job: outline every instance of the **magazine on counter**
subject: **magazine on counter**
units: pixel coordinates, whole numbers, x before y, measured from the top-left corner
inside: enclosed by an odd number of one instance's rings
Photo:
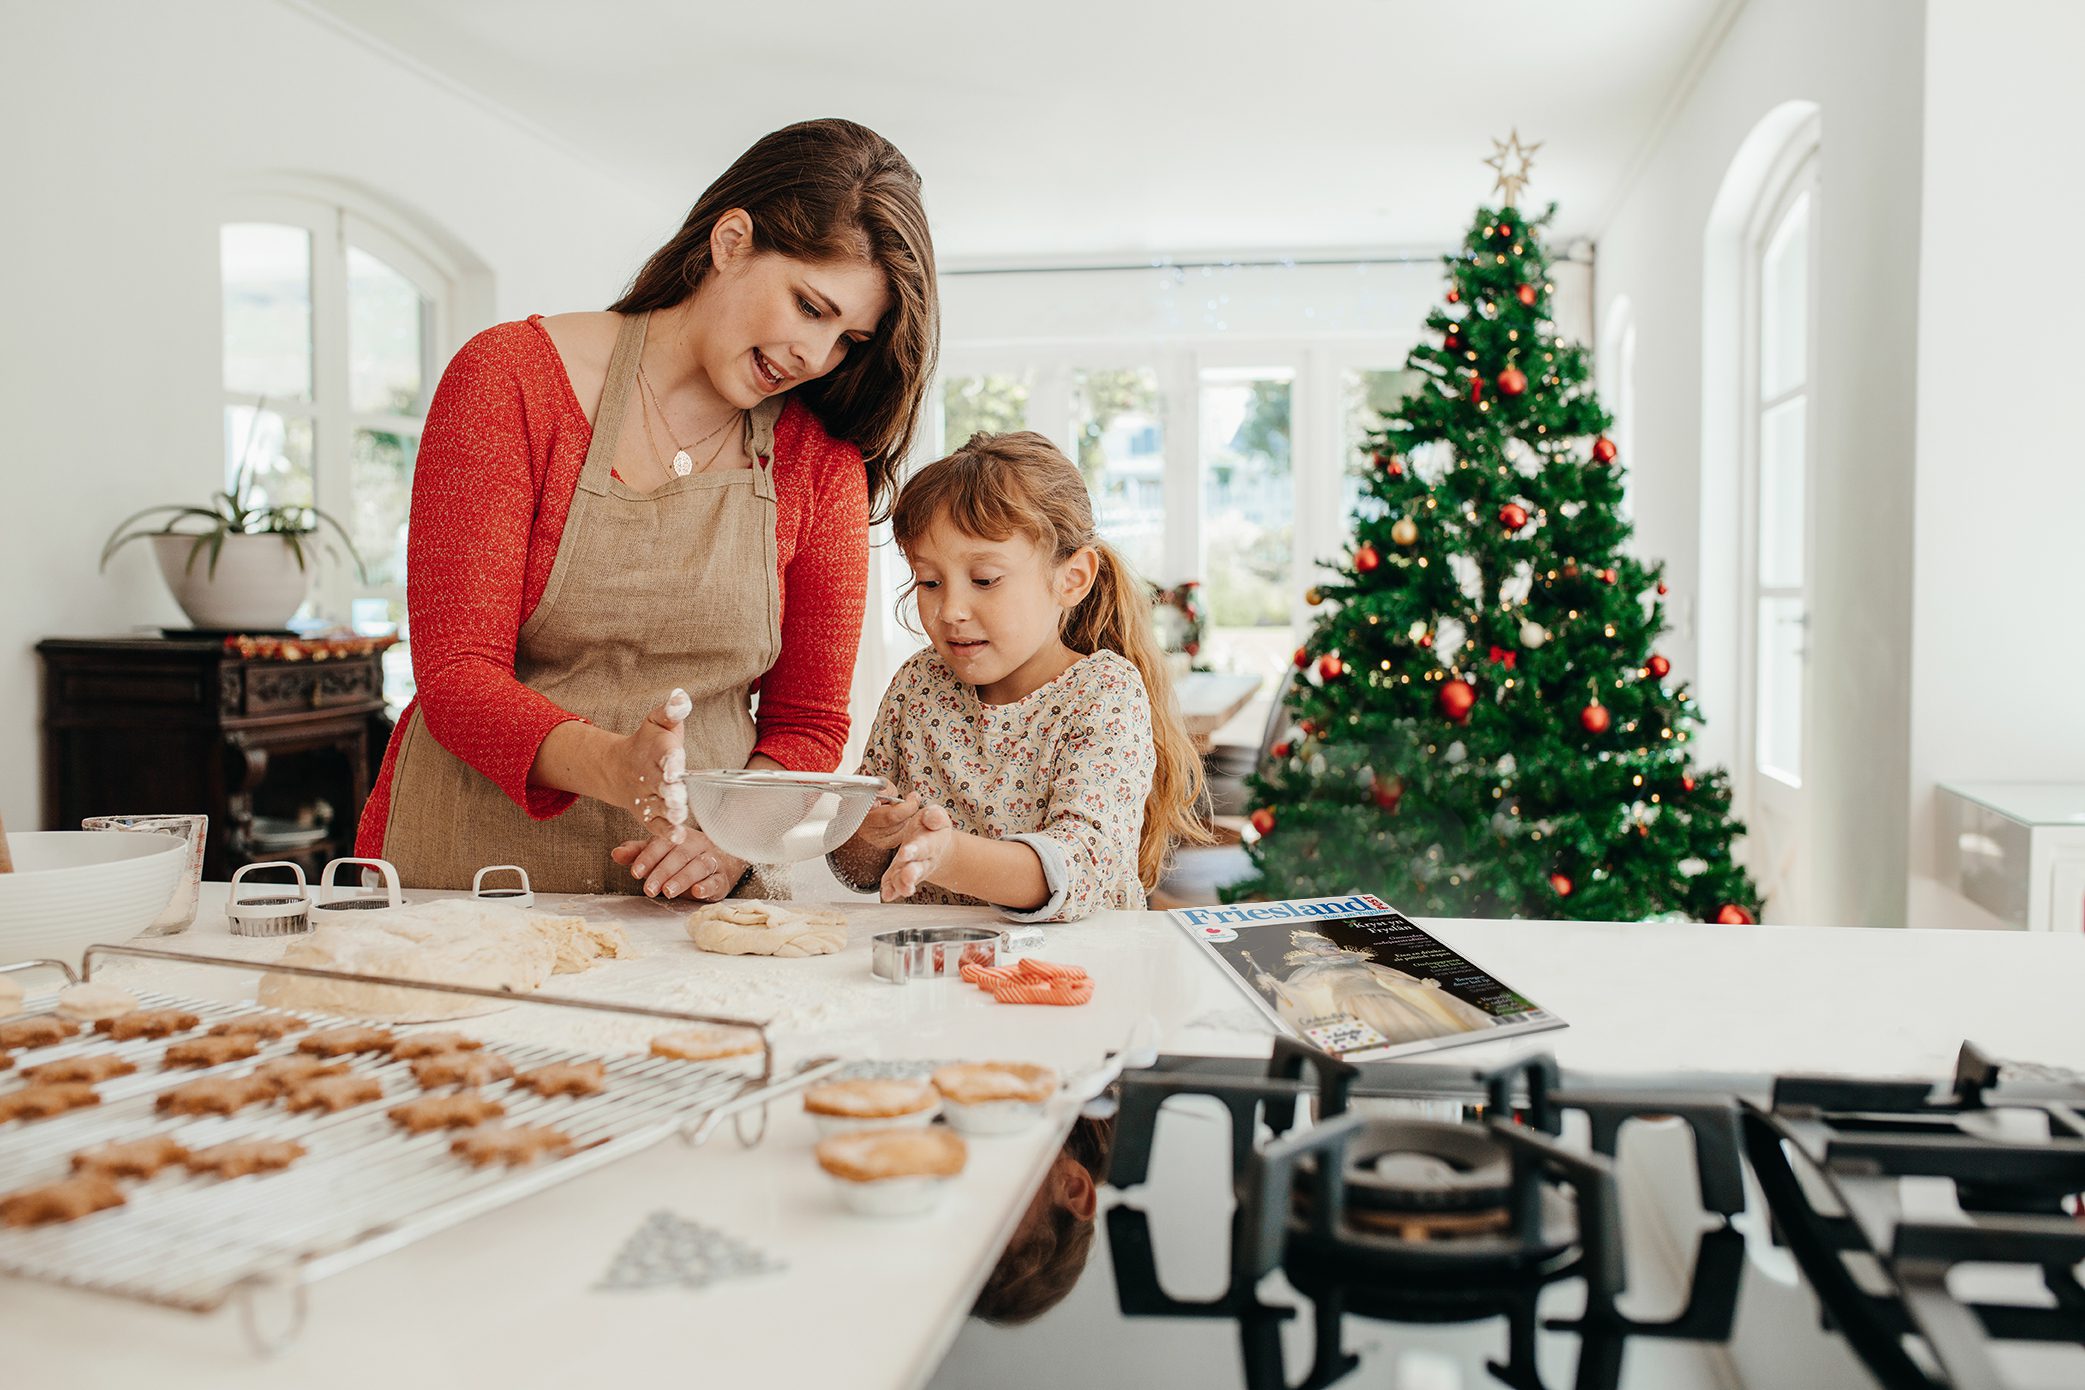
[[[1216,957],[1242,988],[1280,1028],[1326,1052],[1350,1061],[1397,1056],[1566,1026],[1563,1020],[1524,997],[1371,894],[1177,909],[1169,914]]]

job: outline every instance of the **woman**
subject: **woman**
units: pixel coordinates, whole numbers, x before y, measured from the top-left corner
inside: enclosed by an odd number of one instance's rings
[[[833,770],[841,756],[866,583],[868,519],[884,507],[919,424],[939,329],[933,258],[916,172],[889,142],[851,121],[821,120],[791,126],[759,140],[708,190],[609,311],[532,318],[481,332],[451,362],[431,404],[416,467],[407,565],[416,698],[395,732],[359,827],[358,852],[391,859],[408,885],[459,889],[485,864],[520,863],[539,890],[725,897],[752,872],[695,830],[671,834],[659,774],[677,748],[690,766]]]

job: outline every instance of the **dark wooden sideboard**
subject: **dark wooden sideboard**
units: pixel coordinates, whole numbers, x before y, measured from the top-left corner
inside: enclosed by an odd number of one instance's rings
[[[245,657],[216,637],[171,636],[43,640],[43,816],[52,828],[73,828],[90,815],[206,812],[211,818],[204,873],[220,880],[245,863],[282,858],[297,860],[313,875],[325,859],[352,854],[355,829],[389,735],[380,652],[297,661]]]

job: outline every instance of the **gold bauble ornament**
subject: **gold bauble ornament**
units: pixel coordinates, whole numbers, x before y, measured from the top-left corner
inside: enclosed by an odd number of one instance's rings
[[[1409,517],[1399,519],[1393,525],[1390,533],[1392,541],[1401,546],[1408,547],[1416,543],[1418,536],[1418,527]]]
[[[1319,606],[1323,600],[1323,596],[1319,588],[1313,586],[1306,590],[1305,598],[1308,605],[1313,606]]]

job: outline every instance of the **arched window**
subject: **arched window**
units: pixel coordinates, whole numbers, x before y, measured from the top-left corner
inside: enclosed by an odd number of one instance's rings
[[[230,491],[244,480],[257,502],[314,506],[341,523],[366,566],[360,575],[349,562],[323,563],[306,617],[346,622],[365,634],[405,632],[405,543],[414,458],[439,369],[453,350],[464,289],[480,279],[467,259],[412,228],[408,220],[342,195],[270,192],[241,194],[230,202],[220,229],[225,487]],[[396,709],[411,695],[410,663],[403,641],[386,656],[387,697]]]

